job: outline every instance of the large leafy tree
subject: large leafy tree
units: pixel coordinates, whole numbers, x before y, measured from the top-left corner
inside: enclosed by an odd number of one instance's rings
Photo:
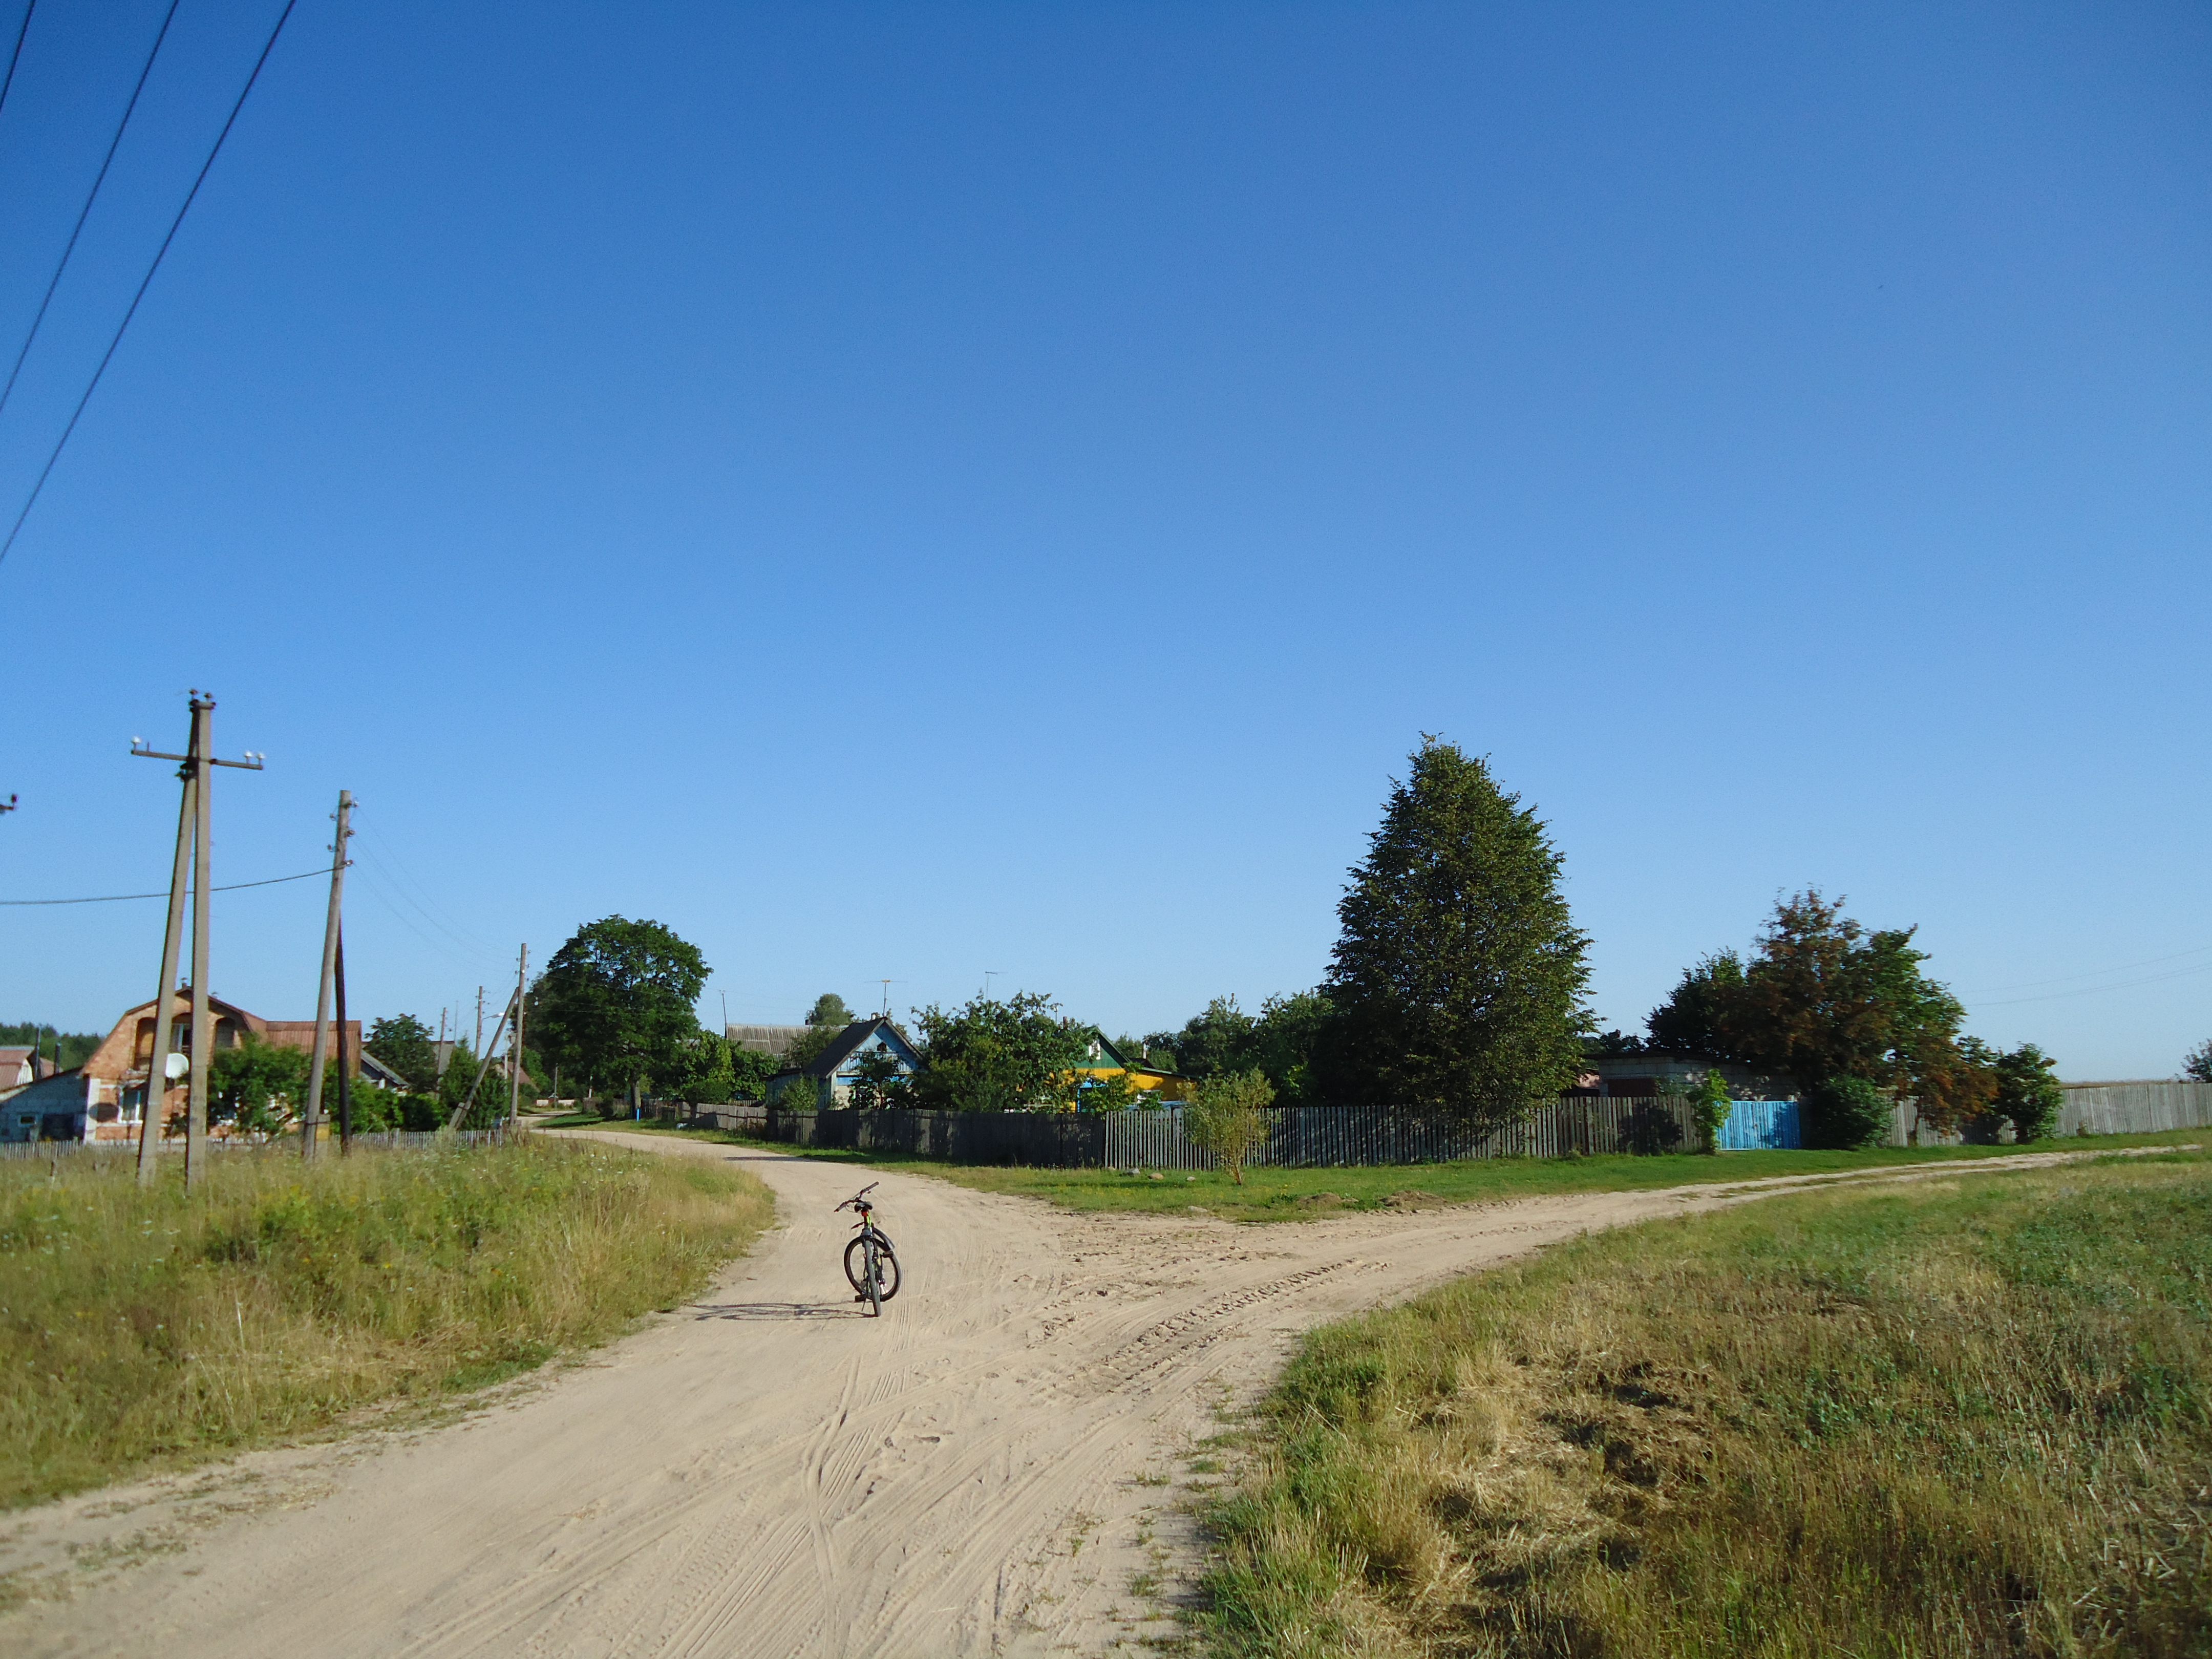
[[[1266,1075],[1278,1103],[1291,1106],[1315,1103],[1318,1097],[1315,1071],[1316,1054],[1327,1036],[1331,1007],[1327,997],[1316,990],[1267,998],[1257,1017],[1243,1012],[1234,996],[1215,998],[1177,1032],[1154,1034],[1142,1040],[1146,1051],[1163,1049],[1176,1070],[1199,1080],[1224,1073],[1256,1068]]]
[[[528,1017],[530,1036],[545,1060],[602,1085],[632,1091],[659,1074],[677,1081],[693,1064],[693,1046],[701,1031],[694,1006],[705,985],[708,969],[700,951],[659,922],[611,915],[583,927],[554,954],[533,987]]]
[[[915,1104],[925,1108],[970,1110],[1016,1110],[1050,1102],[1060,1093],[1067,1073],[1088,1059],[1091,1030],[1059,1016],[1057,1004],[1042,994],[1018,993],[1002,1000],[979,997],[951,1012],[933,1005],[915,1012],[915,1026],[925,1067],[909,1088]]]
[[[1486,761],[1428,735],[1386,804],[1384,816],[1338,906],[1341,931],[1322,992],[1331,1006],[1322,1083],[1330,1095],[1450,1111],[1484,1121],[1507,1121],[1573,1081],[1589,1018],[1583,1006],[1588,938],[1574,926],[1560,887],[1560,859],[1536,815],[1498,786]]]
[[[1793,1078],[1808,1089],[1836,1079],[1863,1079],[1898,1095],[1912,1094],[1923,1117],[1938,1126],[1951,1126],[1989,1109],[1998,1082],[1981,1048],[1961,1039],[1964,1008],[1950,991],[1922,971],[1928,954],[1913,947],[1914,928],[1870,931],[1844,913],[1844,902],[1809,889],[1778,902],[1747,959],[1724,950],[1693,966],[1647,1023],[1655,1045],[1690,1050]]]
[[[834,992],[825,992],[817,998],[804,1020],[808,1030],[793,1042],[786,1061],[788,1066],[804,1067],[822,1054],[855,1017],[841,997]]]
[[[365,1049],[402,1077],[410,1091],[422,1094],[434,1093],[439,1079],[433,1032],[422,1020],[404,1013],[376,1019],[370,1027],[362,1043]]]

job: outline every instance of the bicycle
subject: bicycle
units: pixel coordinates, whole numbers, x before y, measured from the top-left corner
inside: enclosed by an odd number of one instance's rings
[[[873,1206],[866,1196],[880,1183],[872,1183],[836,1207],[839,1212],[851,1207],[859,1216],[858,1236],[848,1243],[843,1257],[844,1272],[855,1291],[855,1301],[867,1303],[871,1316],[880,1316],[882,1304],[895,1297],[900,1286],[900,1270],[890,1240],[872,1221]]]

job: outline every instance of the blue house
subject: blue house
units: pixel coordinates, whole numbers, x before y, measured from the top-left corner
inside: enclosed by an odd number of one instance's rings
[[[924,1063],[911,1042],[888,1017],[880,1016],[849,1023],[823,1051],[803,1066],[778,1073],[769,1079],[769,1094],[774,1103],[792,1109],[815,1109],[848,1105],[854,1085],[861,1081],[863,1064],[879,1055],[888,1055],[896,1076],[910,1077],[922,1070]]]

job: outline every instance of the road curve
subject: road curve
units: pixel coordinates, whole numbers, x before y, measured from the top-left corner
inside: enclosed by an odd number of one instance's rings
[[[0,1650],[20,1659],[159,1650],[168,1659],[461,1659],[461,1656],[703,1656],[840,1659],[1132,1653],[1170,1629],[1173,1597],[1199,1557],[1187,1511],[1194,1448],[1272,1379],[1304,1328],[1585,1231],[1765,1194],[1797,1181],[1577,1195],[1265,1226],[1131,1215],[1079,1216],[917,1176],[879,1173],[880,1219],[896,1243],[908,1284],[879,1322],[854,1308],[837,1262],[848,1222],[831,1209],[866,1174],[762,1150],[617,1134],[651,1151],[727,1160],[762,1176],[778,1194],[781,1222],[704,1297],[580,1364],[555,1369],[446,1426],[353,1437],[48,1504],[0,1522],[0,1581],[26,1599],[0,1617]],[[1881,1180],[1960,1175],[1950,1164],[1882,1173]],[[2035,1155],[1975,1164],[1975,1170],[2051,1161]]]

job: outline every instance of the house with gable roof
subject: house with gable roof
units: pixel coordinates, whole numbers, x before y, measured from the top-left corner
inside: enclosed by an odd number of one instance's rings
[[[862,1065],[879,1055],[888,1055],[897,1076],[912,1077],[925,1066],[919,1052],[896,1024],[885,1016],[876,1016],[848,1024],[819,1054],[803,1066],[779,1072],[769,1080],[769,1098],[789,1110],[847,1106],[854,1086],[863,1079]]]

